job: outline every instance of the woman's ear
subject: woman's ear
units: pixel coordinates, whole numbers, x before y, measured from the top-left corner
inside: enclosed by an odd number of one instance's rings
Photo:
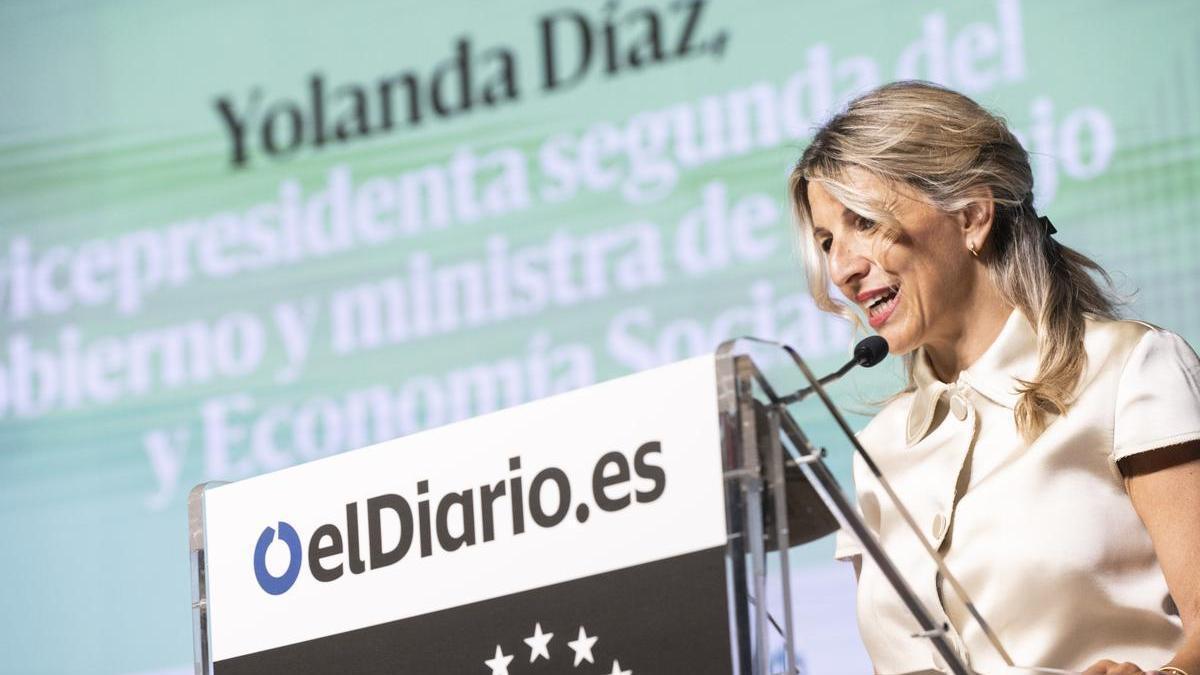
[[[981,186],[971,190],[968,194],[970,202],[958,212],[957,216],[965,241],[969,248],[982,251],[986,246],[994,220],[994,208],[995,204],[993,194],[990,188],[986,186]]]

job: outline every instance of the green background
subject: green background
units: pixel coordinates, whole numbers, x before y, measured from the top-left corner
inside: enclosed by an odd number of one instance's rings
[[[276,198],[281,182],[298,180],[307,195],[324,186],[331,166],[348,165],[356,183],[448,160],[461,147],[480,153],[512,147],[527,158],[535,197],[528,209],[285,265],[158,290],[131,316],[103,306],[16,320],[0,300],[0,366],[8,366],[14,336],[50,349],[63,327],[75,326],[87,342],[245,311],[263,319],[268,339],[263,362],[253,373],[25,418],[0,410],[0,580],[0,672],[124,673],[186,667],[191,657],[186,511],[187,489],[203,480],[241,477],[269,468],[249,453],[234,454],[245,470],[222,476],[204,456],[201,410],[206,401],[236,393],[251,395],[257,411],[380,385],[392,387],[527,353],[535,336],[583,348],[593,365],[585,379],[606,380],[639,367],[614,353],[608,336],[619,313],[640,306],[654,317],[653,340],[670,321],[705,327],[704,350],[725,338],[711,324],[726,308],[748,304],[752,288],[768,284],[775,299],[803,295],[785,198],[785,173],[807,141],[801,134],[695,167],[678,167],[678,180],[662,197],[633,203],[616,190],[585,191],[560,204],[539,200],[538,151],[549,138],[607,122],[623,128],[638,113],[701,103],[764,82],[779,90],[823,45],[836,67],[854,57],[876,68],[876,84],[895,78],[899,56],[932,26],[944,25],[947,51],[959,36],[998,28],[1003,11],[1019,13],[1019,52],[982,57],[976,69],[996,69],[1003,58],[1020,58],[1021,75],[974,87],[951,66],[945,81],[1005,116],[1034,152],[1040,210],[1053,216],[1061,240],[1099,260],[1131,298],[1127,313],[1178,332],[1193,343],[1200,338],[1196,254],[1200,248],[1200,8],[1190,0],[1145,2],[714,2],[704,5],[697,36],[726,35],[724,50],[605,75],[596,64],[576,86],[549,93],[540,88],[537,18],[569,6],[598,22],[611,14],[602,4],[480,3],[128,2],[4,2],[0,13],[0,276],[11,242],[26,238],[37,252],[245,209]],[[514,246],[543,243],[557,230],[583,237],[634,222],[650,222],[662,233],[664,279],[634,292],[611,287],[605,296],[345,356],[329,349],[328,313],[320,315],[313,349],[296,381],[281,383],[273,376],[284,356],[268,321],[273,306],[401,273],[408,256],[425,251],[438,264],[480,259],[487,236],[502,235]],[[273,158],[256,153],[244,169],[230,167],[228,141],[213,101],[226,95],[240,105],[256,87],[269,101],[304,98],[308,75],[321,72],[329,84],[368,83],[407,69],[427,78],[460,36],[470,36],[475,53],[502,44],[517,54],[519,100],[362,139]],[[714,181],[735,201],[757,193],[774,201],[778,215],[768,255],[737,258],[704,274],[688,274],[671,255],[678,222]],[[191,439],[177,483],[162,495],[144,444],[145,433],[183,428]],[[850,342],[846,327],[793,312],[784,322],[812,328],[802,346],[818,371],[837,366]],[[883,367],[838,386],[842,402],[858,410],[899,383],[897,371]],[[832,450],[832,462],[848,484],[849,455],[811,408],[797,413]],[[665,2],[623,3],[613,17],[647,6],[661,13],[668,42],[679,35],[682,17]],[[1098,161],[1095,136],[1080,119],[1109,125],[1112,155]],[[827,565],[828,541],[796,551],[805,566]],[[835,105],[855,92],[844,79],[834,82]],[[681,343],[666,354],[681,359],[693,350]],[[281,447],[291,462],[301,457],[294,447]]]

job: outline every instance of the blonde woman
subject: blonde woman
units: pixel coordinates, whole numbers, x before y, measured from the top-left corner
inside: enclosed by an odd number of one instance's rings
[[[1105,276],[1096,263],[1057,240],[1053,225],[1033,208],[1033,179],[1027,154],[1003,121],[961,94],[924,82],[903,82],[885,85],[856,99],[817,132],[789,181],[812,294],[821,308],[870,325],[905,362],[909,385],[874,417],[859,437],[1017,665],[1113,674],[1160,672],[1200,674],[1200,359],[1178,335],[1144,323],[1117,319],[1113,296],[1093,275]],[[1004,672],[1004,660],[944,580],[858,457],[854,473],[860,512],[936,619],[949,623],[951,640],[979,673]],[[859,577],[857,609],[861,634],[877,672],[887,674],[945,668],[928,641],[911,637],[919,629],[878,570],[850,537],[839,535],[837,557],[854,561]],[[831,283],[849,303],[829,297]]]

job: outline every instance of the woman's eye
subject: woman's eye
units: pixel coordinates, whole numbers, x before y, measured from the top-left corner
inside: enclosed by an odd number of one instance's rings
[[[875,221],[859,216],[856,220],[857,227],[861,230],[865,230],[873,228],[875,225]]]
[[[819,241],[819,246],[826,254],[830,251],[832,243],[832,238],[826,238]]]

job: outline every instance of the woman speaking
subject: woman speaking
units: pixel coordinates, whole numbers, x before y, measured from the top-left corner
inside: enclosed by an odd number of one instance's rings
[[[1057,241],[1053,224],[1033,208],[1033,178],[1026,152],[1004,122],[961,94],[928,83],[900,81],[859,96],[817,132],[792,173],[789,186],[801,231],[809,287],[819,307],[872,327],[904,361],[908,382],[858,436],[1016,664],[1097,673],[1200,673],[1200,359],[1179,336],[1152,325],[1117,318],[1114,297],[1093,275],[1106,276],[1095,262]],[[1006,670],[1001,655],[950,588],[858,456],[853,475],[861,514],[927,607],[950,627],[949,638],[974,670],[987,674]],[[885,674],[939,669],[944,665],[892,589],[851,537],[839,534],[837,557],[853,560],[859,574],[857,608],[860,631],[877,672]],[[830,281],[850,303],[829,297]]]

